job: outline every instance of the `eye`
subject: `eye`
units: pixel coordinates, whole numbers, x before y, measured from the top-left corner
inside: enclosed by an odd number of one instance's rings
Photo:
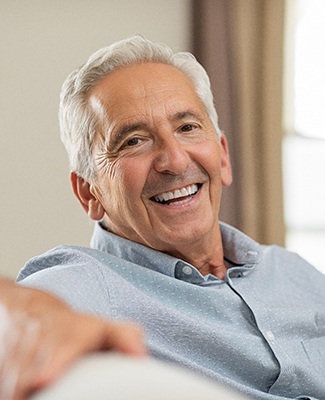
[[[137,137],[133,137],[135,138],[132,138],[126,141],[124,147],[130,147],[135,146],[142,142],[143,141],[139,138]]]
[[[184,125],[180,128],[181,132],[190,132],[196,129],[196,126],[192,124],[186,124]]]

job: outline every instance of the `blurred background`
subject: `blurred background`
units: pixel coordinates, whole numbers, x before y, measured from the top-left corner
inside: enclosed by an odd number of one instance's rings
[[[227,135],[233,160],[234,184],[224,192],[220,218],[244,231],[260,242],[283,245],[299,253],[325,273],[325,263],[321,247],[325,245],[325,191],[323,182],[325,171],[325,114],[321,107],[325,104],[325,58],[322,41],[325,34],[325,4],[322,0],[59,0],[0,0],[0,151],[1,213],[0,246],[1,256],[0,274],[13,278],[28,259],[60,244],[88,245],[93,225],[73,195],[70,187],[67,157],[60,141],[57,117],[60,88],[65,77],[94,51],[126,36],[139,33],[154,41],[164,42],[176,50],[193,52],[210,74],[221,128]]]

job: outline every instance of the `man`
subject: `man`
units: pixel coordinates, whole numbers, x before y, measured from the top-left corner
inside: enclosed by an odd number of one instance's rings
[[[70,157],[72,186],[77,197],[90,218],[97,221],[91,249],[67,246],[60,247],[30,261],[21,272],[18,279],[25,285],[51,291],[78,309],[113,319],[134,321],[145,327],[147,348],[153,357],[174,362],[211,377],[257,399],[306,398],[324,399],[325,347],[325,277],[300,258],[276,246],[262,246],[235,229],[219,222],[218,217],[222,186],[229,186],[232,180],[227,141],[219,129],[208,77],[202,67],[187,53],[172,53],[170,49],[137,36],[117,43],[94,54],[86,63],[67,78],[62,90],[60,112],[62,138]]]
[[[24,399],[27,395],[52,383],[76,359],[87,353],[102,350],[116,350],[131,355],[141,356],[146,354],[142,341],[139,329],[134,326],[107,322],[88,315],[76,313],[58,299],[44,292],[32,289],[19,287],[8,279],[0,278],[0,399],[9,400],[13,399],[17,400]]]

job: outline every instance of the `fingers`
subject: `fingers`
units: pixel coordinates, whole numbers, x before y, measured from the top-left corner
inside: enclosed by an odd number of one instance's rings
[[[105,326],[105,349],[111,349],[115,350],[120,351],[127,354],[137,356],[144,356],[148,355],[148,353],[144,343],[144,338],[143,331],[137,326],[130,324],[126,324],[110,323]]]
[[[52,333],[51,338],[48,338],[47,345],[47,353],[48,359],[43,362],[38,372],[30,382],[31,390],[37,390],[43,388],[57,379],[72,363],[75,360],[82,355],[92,351],[98,351],[113,350],[118,351],[135,356],[145,356],[147,353],[143,340],[143,335],[141,329],[133,325],[109,322],[86,315],[81,315],[70,311],[64,318],[65,323],[62,325],[66,328],[61,328],[61,337],[59,338],[56,332]],[[45,344],[43,336],[43,345]],[[51,354],[48,350],[51,349]]]

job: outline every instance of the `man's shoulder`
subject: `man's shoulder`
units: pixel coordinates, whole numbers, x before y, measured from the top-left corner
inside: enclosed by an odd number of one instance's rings
[[[28,261],[19,273],[17,280],[20,285],[49,292],[59,297],[76,309],[83,312],[89,312],[109,316],[110,310],[109,291],[109,287],[117,287],[124,282],[117,272],[119,268],[125,262],[110,254],[97,250],[85,247],[64,245],[52,249],[41,255],[35,257]]]
[[[17,281],[21,281],[30,276],[36,273],[44,270],[48,270],[54,267],[63,267],[66,269],[73,269],[77,274],[78,270],[78,267],[85,265],[92,266],[99,265],[103,263],[109,264],[117,257],[99,250],[86,247],[69,245],[62,245],[49,250],[40,255],[31,258],[19,272],[17,277]]]

